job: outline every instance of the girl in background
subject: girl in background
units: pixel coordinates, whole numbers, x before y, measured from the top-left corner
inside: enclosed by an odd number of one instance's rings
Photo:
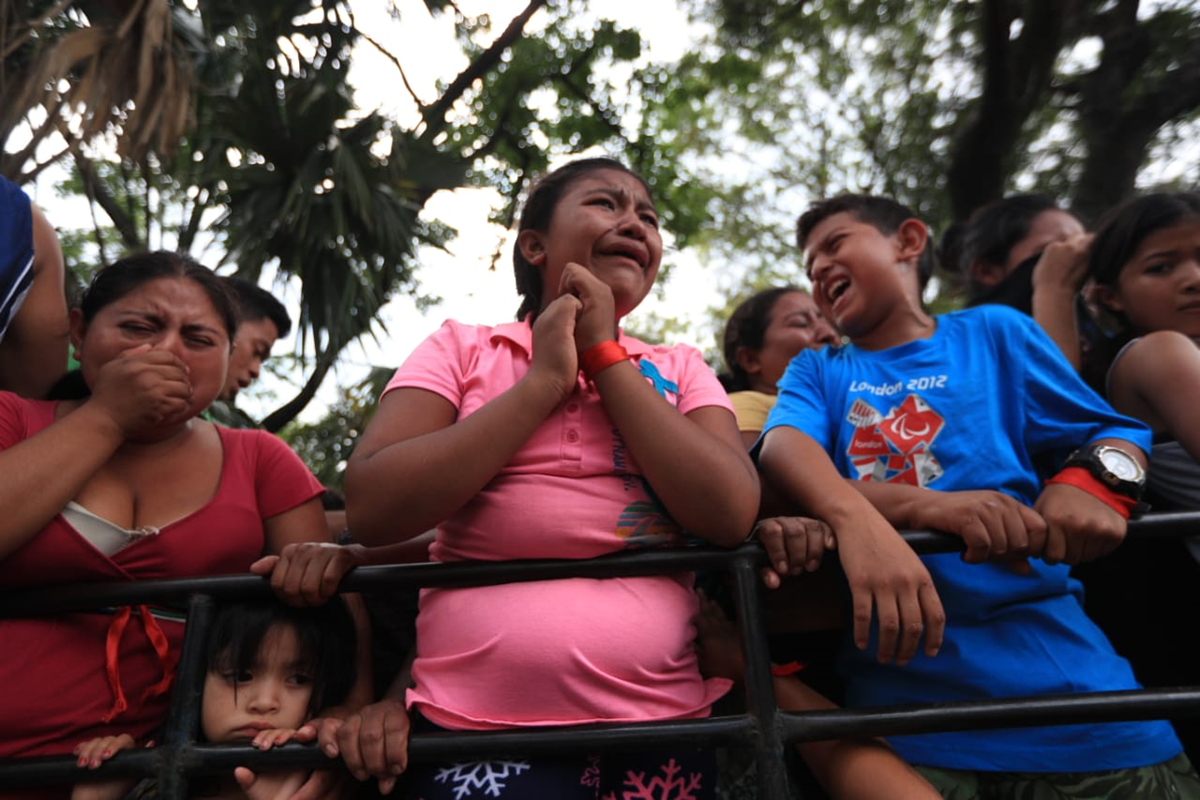
[[[1010,195],[982,207],[962,226],[949,230],[941,243],[941,258],[945,267],[958,271],[965,277],[968,289],[968,306],[987,304],[1008,305],[1032,316],[1054,341],[1078,372],[1081,361],[1079,335],[1076,323],[1076,299],[1085,279],[1087,249],[1090,239],[1082,223],[1047,194]]]
[[[1200,195],[1193,193],[1155,193],[1135,198],[1109,213],[1099,224],[1088,260],[1088,275],[1093,282],[1092,301],[1106,317],[1098,328],[1115,328],[1115,335],[1098,339],[1089,347],[1084,376],[1105,395],[1116,410],[1146,422],[1154,434],[1146,485],[1148,501],[1155,510],[1200,510],[1200,429],[1195,416],[1195,399],[1200,392]],[[1089,613],[1102,625],[1117,649],[1130,660],[1140,680],[1148,686],[1195,685],[1200,669],[1190,644],[1179,632],[1188,629],[1200,599],[1200,543],[1196,537],[1140,539],[1131,535],[1122,546],[1120,559],[1099,560],[1079,573],[1086,586]],[[1200,723],[1185,716],[1174,723],[1187,752],[1195,754],[1200,746]]]

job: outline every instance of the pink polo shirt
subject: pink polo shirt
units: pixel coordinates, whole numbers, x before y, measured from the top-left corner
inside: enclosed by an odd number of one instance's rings
[[[463,589],[429,589],[422,593],[417,629],[418,652],[407,700],[435,724],[454,729],[640,721],[707,716],[712,702],[730,688],[728,680],[700,678],[694,650],[696,603],[690,575],[558,580]],[[430,556],[437,561],[593,557],[630,548],[682,543],[685,535],[654,498],[594,389],[581,378],[574,393],[546,419],[524,446],[476,497],[440,526]],[[456,406],[461,420],[513,386],[528,372],[531,361],[531,328],[525,322],[489,327],[447,322],[406,360],[386,388],[413,387],[435,392]],[[620,341],[662,397],[685,414],[706,405],[730,409],[728,398],[697,350],[691,348],[651,346],[622,334]]]

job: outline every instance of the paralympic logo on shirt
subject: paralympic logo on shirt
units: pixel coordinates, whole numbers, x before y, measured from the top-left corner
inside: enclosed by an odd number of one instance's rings
[[[944,418],[919,396],[911,394],[883,415],[863,398],[856,398],[846,418],[854,427],[854,433],[847,448],[847,455],[860,480],[909,484],[922,487],[940,477],[944,471],[931,450],[931,446],[945,424]]]

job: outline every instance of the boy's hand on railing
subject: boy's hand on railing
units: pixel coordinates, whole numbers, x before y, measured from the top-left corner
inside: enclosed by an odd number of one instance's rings
[[[817,570],[826,551],[836,549],[836,538],[831,528],[823,521],[805,517],[769,517],[759,521],[752,534],[764,545],[770,565],[762,571],[762,580],[767,587],[773,589],[778,588],[786,577],[799,575],[804,571],[812,572]]]
[[[962,557],[965,562],[975,564],[991,561],[1008,562],[1017,572],[1028,573],[1031,569],[1027,559],[1041,555],[1041,546],[1045,539],[1047,523],[1038,512],[1010,496],[999,491],[979,490],[975,491],[925,492],[921,502],[914,505],[911,515],[912,528],[942,531],[964,539],[966,550]]]
[[[335,593],[341,580],[350,569],[365,562],[364,549],[359,545],[341,545],[317,542],[287,544],[279,555],[264,556],[251,565],[251,573],[265,576],[269,575],[272,588],[283,601],[294,606],[316,606],[324,604]]]
[[[877,656],[880,664],[895,660],[901,666],[913,658],[923,635],[925,655],[932,657],[936,655],[942,644],[945,624],[945,613],[929,572],[911,548],[883,518],[876,515],[865,515],[854,522],[855,535],[839,537],[840,560],[852,594],[854,641],[857,649],[864,650],[869,646],[870,628],[874,614],[878,615],[879,638]]]
[[[1047,564],[1065,563],[1071,565],[1087,562],[1112,552],[1123,540],[1127,531],[1127,521],[1107,504],[1085,491],[1067,484],[1051,483],[1044,488],[1034,507],[1046,519],[1047,527],[1042,557]]]
[[[410,722],[403,700],[389,698],[366,706],[349,716],[336,728],[321,732],[319,740],[322,751],[332,757],[341,756],[352,775],[360,782],[372,778],[377,779],[380,793],[386,795],[394,788],[397,778],[407,768],[407,750]]]

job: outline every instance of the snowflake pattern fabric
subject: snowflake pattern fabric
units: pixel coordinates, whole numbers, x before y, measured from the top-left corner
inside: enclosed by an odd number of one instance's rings
[[[398,795],[423,800],[548,800],[715,800],[718,770],[714,750],[672,748],[621,754],[574,756],[415,765],[406,773],[407,789]]]
[[[703,786],[702,775],[693,772],[685,778],[681,767],[672,759],[663,766],[661,775],[657,775],[647,781],[645,772],[628,771],[625,786],[619,797],[614,793],[607,794],[602,800],[698,800],[700,796],[698,793]]]
[[[437,780],[442,783],[448,783],[452,786],[456,800],[462,798],[475,796],[475,789],[482,790],[479,796],[500,797],[509,779],[529,769],[529,762],[486,761],[471,763],[455,763],[451,767],[438,771]]]

